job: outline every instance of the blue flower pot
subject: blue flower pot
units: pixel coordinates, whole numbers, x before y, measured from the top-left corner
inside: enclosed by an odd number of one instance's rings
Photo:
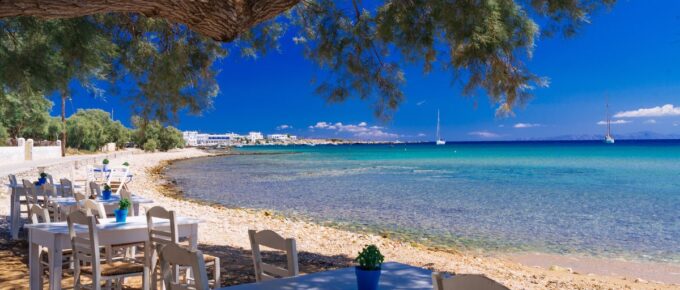
[[[128,214],[128,210],[126,209],[123,210],[119,209],[115,209],[114,212],[117,224],[118,223],[124,223],[126,222],[126,218]]]
[[[109,190],[106,190],[102,191],[102,199],[105,200],[109,200],[111,197],[112,192]]]
[[[377,290],[379,282],[381,271],[380,269],[376,270],[363,270],[359,267],[355,267],[358,289],[361,290]]]
[[[38,179],[38,185],[42,185],[46,183],[46,178],[41,177],[41,178]]]

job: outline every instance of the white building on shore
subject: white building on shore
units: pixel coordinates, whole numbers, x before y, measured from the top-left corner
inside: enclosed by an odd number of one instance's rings
[[[259,141],[264,139],[264,137],[262,133],[260,132],[249,132],[249,133],[246,137],[251,143],[255,143]]]
[[[269,134],[268,136],[267,134],[267,139],[273,141],[279,141],[283,142],[288,141],[293,141],[297,140],[297,136],[292,135],[288,134]]]
[[[215,146],[220,145],[225,146],[232,145],[239,142],[240,140],[245,138],[242,136],[234,133],[218,134],[211,134],[199,133],[196,131],[183,131],[183,137],[187,146]]]

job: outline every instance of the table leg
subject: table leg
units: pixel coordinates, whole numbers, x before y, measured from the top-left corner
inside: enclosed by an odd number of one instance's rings
[[[29,268],[30,272],[29,276],[30,280],[30,290],[36,290],[41,289],[40,280],[40,268],[39,253],[40,249],[38,244],[33,243],[31,236],[30,229],[29,231]]]
[[[49,274],[49,290],[57,290],[61,289],[62,265],[63,258],[61,240],[59,239],[55,239],[53,246],[48,252]]]
[[[139,216],[139,203],[133,203],[133,212],[134,216]]]

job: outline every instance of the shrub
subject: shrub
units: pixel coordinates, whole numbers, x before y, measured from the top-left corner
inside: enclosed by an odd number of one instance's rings
[[[145,142],[143,146],[144,151],[150,152],[154,152],[156,151],[158,146],[157,145],[156,141],[154,139],[150,139]]]

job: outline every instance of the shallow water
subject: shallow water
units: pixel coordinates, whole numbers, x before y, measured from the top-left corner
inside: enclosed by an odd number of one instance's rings
[[[186,197],[216,202],[229,206],[270,209],[348,228],[388,232],[395,236],[435,245],[447,245],[492,251],[538,251],[556,253],[576,253],[680,263],[680,141],[622,141],[614,145],[590,142],[457,143],[437,146],[426,144],[271,147],[242,148],[242,152],[293,152],[297,154],[247,155],[195,159],[177,162],[167,172],[183,189]]]

